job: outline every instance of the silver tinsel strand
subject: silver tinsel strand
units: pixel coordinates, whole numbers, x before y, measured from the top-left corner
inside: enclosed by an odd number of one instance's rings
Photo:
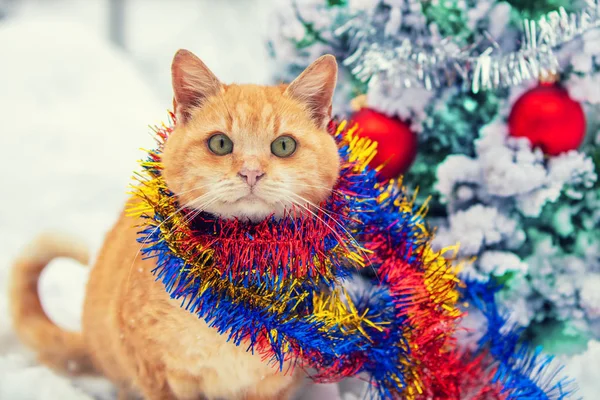
[[[473,54],[473,47],[462,49],[449,39],[443,39],[424,27],[425,32],[416,32],[410,37],[405,34],[397,35],[389,29],[391,21],[402,19],[401,10],[392,8],[383,19],[379,10],[372,12],[362,11],[353,16],[348,22],[335,31],[336,35],[350,38],[352,53],[344,62],[358,79],[364,82],[383,82],[392,87],[401,88],[422,86],[429,90],[461,83],[476,93],[482,90],[518,85],[525,81],[550,77],[560,72],[560,64],[557,52],[566,45],[573,42],[583,34],[600,26],[600,0],[586,0],[587,6],[583,11],[569,13],[562,9],[548,13],[537,21],[525,20],[523,24],[523,35],[521,48],[508,54],[499,52],[499,47],[489,38],[491,44],[478,54]]]

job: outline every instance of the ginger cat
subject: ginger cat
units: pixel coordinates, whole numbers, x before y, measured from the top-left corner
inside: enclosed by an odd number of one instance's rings
[[[43,311],[37,291],[38,278],[48,262],[57,257],[70,257],[82,263],[87,263],[87,252],[71,240],[45,235],[32,244],[16,262],[11,279],[11,311],[16,331],[23,342],[36,350],[42,362],[68,373],[96,373],[105,375],[118,387],[120,400],[140,395],[149,400],[233,399],[238,400],[283,400],[291,398],[302,380],[299,367],[293,376],[267,364],[260,356],[246,352],[246,347],[232,344],[196,316],[181,308],[179,301],[172,300],[151,272],[156,260],[141,260],[136,226],[140,221],[122,214],[106,239],[89,279],[83,313],[83,333],[67,332],[55,325]],[[181,50],[175,55],[172,66],[172,78],[177,126],[166,142],[163,159],[165,180],[182,205],[209,212],[224,218],[238,218],[258,221],[272,214],[280,215],[294,204],[318,204],[327,198],[339,175],[339,157],[334,139],[327,133],[326,126],[331,116],[331,104],[337,77],[337,65],[332,55],[320,57],[288,86],[225,85],[221,83],[202,61],[188,51]]]

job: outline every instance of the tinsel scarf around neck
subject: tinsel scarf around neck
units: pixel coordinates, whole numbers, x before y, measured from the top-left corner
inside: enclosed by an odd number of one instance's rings
[[[284,362],[318,371],[313,377],[318,381],[334,381],[366,373],[377,396],[384,398],[459,398],[493,393],[501,398],[512,389],[497,377],[502,363],[492,357],[459,354],[452,338],[461,314],[457,306],[459,281],[449,260],[431,248],[432,236],[425,225],[423,208],[418,209],[396,181],[377,182],[377,171],[367,167],[376,150],[376,144],[357,136],[357,128],[332,124],[329,128],[337,141],[343,162],[340,178],[330,198],[312,214],[291,211],[282,220],[271,219],[255,224],[234,220],[225,220],[179,208],[176,196],[168,189],[162,176],[161,151],[173,127],[165,126],[156,129],[159,145],[142,164],[143,170],[132,188],[140,200],[129,213],[144,220],[139,236],[145,257],[156,259],[155,275],[170,296],[181,301],[181,306],[201,317],[233,343],[267,356],[282,367]],[[343,284],[362,268],[372,268],[378,273],[371,289],[362,293],[346,291]]]

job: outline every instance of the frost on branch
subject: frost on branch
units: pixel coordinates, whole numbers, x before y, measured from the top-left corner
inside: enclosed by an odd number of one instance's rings
[[[371,108],[377,109],[389,115],[394,115],[405,121],[410,121],[412,130],[418,132],[423,131],[422,122],[428,118],[427,108],[435,94],[435,92],[420,88],[391,88],[383,82],[376,80],[372,80],[370,84],[367,99],[367,105]]]
[[[471,275],[492,276],[507,284],[500,294],[505,310],[511,312],[515,321],[524,326],[547,320],[564,321],[567,330],[589,333],[600,325],[600,290],[600,261],[597,256],[600,245],[597,237],[593,239],[600,217],[597,209],[599,194],[592,189],[597,179],[593,160],[580,151],[571,151],[555,157],[545,157],[540,150],[532,149],[527,139],[508,137],[506,124],[497,119],[482,129],[475,146],[475,156],[455,155],[447,157],[438,167],[436,188],[446,203],[450,214],[446,222],[442,224],[436,244],[441,246],[458,241],[461,245],[461,255],[465,257],[477,256],[476,260],[467,272]]]
[[[467,257],[480,254],[484,250],[489,247],[496,246],[508,241],[513,241],[515,237],[523,236],[518,230],[517,222],[506,215],[494,207],[487,207],[480,204],[476,204],[464,210],[461,210],[449,216],[448,227],[441,227],[435,243],[460,243],[460,254]]]
[[[575,150],[547,160],[539,149],[532,149],[528,140],[524,138],[512,138],[507,135],[507,126],[502,122],[497,120],[481,129],[481,137],[477,140],[475,148],[476,155],[473,159],[466,156],[450,156],[441,163],[437,171],[437,189],[452,209],[461,209],[463,204],[476,200],[489,205],[500,205],[520,214],[524,217],[537,217],[547,203],[556,201],[562,192],[571,197],[581,196],[580,189],[589,189],[597,179],[592,159]],[[464,187],[468,188],[471,195],[464,198]]]

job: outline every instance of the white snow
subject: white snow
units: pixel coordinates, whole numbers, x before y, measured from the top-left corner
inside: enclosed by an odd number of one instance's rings
[[[404,121],[411,121],[411,129],[416,132],[421,132],[423,129],[422,125],[427,117],[426,108],[435,94],[435,92],[420,88],[395,88],[391,92],[387,90],[390,87],[376,79],[372,79],[369,86],[367,105],[388,114],[397,116]]]
[[[596,273],[597,274],[590,274],[583,283],[583,286],[580,294],[582,306],[590,317],[591,318],[600,318],[600,274]]]
[[[460,243],[460,253],[466,257],[476,255],[487,246],[492,246],[517,234],[517,227],[516,223],[494,207],[487,207],[481,204],[476,204],[465,210],[458,211],[449,217],[449,227],[440,227],[439,232],[435,240],[435,244],[444,243]]]
[[[591,400],[597,399],[600,392],[600,383],[598,383],[598,372],[600,369],[600,342],[596,341],[590,341],[586,352],[580,355],[576,355],[567,361],[565,372],[578,383],[579,389],[577,396],[582,399]]]
[[[4,285],[7,267],[20,248],[38,232],[46,230],[59,230],[82,237],[94,248],[98,247],[106,230],[111,226],[125,198],[126,187],[140,153],[138,148],[152,144],[146,125],[166,116],[154,95],[125,56],[83,27],[66,21],[42,19],[12,20],[0,26],[0,48],[3,58],[0,68],[0,105],[2,120],[3,155],[0,164],[4,172],[2,206],[0,210],[1,280]],[[51,296],[67,291],[71,296],[56,296],[61,302],[48,304],[48,312],[60,323],[72,327],[80,312],[78,301],[82,299],[85,269],[57,262],[42,287]],[[7,327],[4,296],[2,297],[1,328]],[[64,273],[69,279],[58,279],[58,273]]]
[[[24,357],[16,355],[0,357],[0,399],[45,400],[92,400],[92,398],[81,390],[75,387],[65,378],[58,376],[46,368],[39,366],[29,364]]]
[[[152,144],[146,125],[164,117],[165,113],[154,94],[125,55],[107,45],[105,41],[80,24],[52,18],[30,17],[14,19],[0,26],[0,51],[3,56],[0,66],[0,110],[2,122],[3,155],[0,162],[3,172],[2,206],[0,210],[0,352],[1,358],[0,389],[0,399],[88,399],[80,390],[76,390],[67,379],[59,377],[44,367],[31,365],[15,353],[22,352],[10,330],[5,286],[11,261],[19,251],[36,233],[47,230],[63,231],[85,239],[94,250],[98,248],[106,231],[114,221],[122,205],[130,175],[140,155],[139,147]],[[73,329],[79,328],[87,269],[70,262],[58,260],[43,276],[41,288],[44,305],[51,317],[62,326]],[[36,385],[24,384],[34,381]]]

